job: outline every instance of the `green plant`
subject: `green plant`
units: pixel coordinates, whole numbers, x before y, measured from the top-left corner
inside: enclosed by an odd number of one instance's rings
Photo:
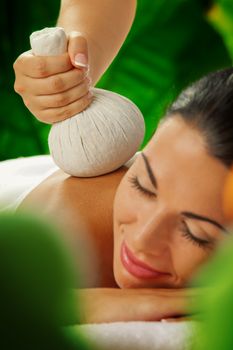
[[[208,15],[216,6],[213,1],[195,0],[162,0],[153,2],[149,0],[138,0],[136,17],[131,30],[116,58],[97,84],[98,87],[115,91],[130,98],[141,110],[144,115],[146,124],[146,135],[142,146],[146,144],[155,130],[159,120],[163,114],[167,105],[187,84],[212,70],[231,65],[231,57],[233,50],[229,40],[232,28],[224,27],[225,20],[218,13],[217,17]],[[15,0],[13,11],[6,0],[1,0],[0,9],[2,16],[0,36],[1,45],[0,50],[1,57],[0,76],[0,102],[1,106],[0,117],[0,160],[22,156],[27,156],[48,153],[47,137],[50,127],[37,121],[26,108],[21,99],[13,90],[14,78],[12,64],[18,55],[29,48],[29,36],[32,31],[40,29],[46,26],[55,26],[59,8],[59,2],[54,0],[48,2],[44,0],[37,0],[33,2]],[[218,0],[218,7],[228,13],[229,22],[233,15],[233,10],[229,0]]]

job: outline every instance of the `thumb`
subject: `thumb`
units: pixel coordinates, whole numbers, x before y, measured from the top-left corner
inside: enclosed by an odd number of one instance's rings
[[[69,33],[68,42],[68,53],[71,61],[74,67],[83,68],[89,69],[88,60],[88,48],[87,41],[83,34],[81,32],[73,31]]]

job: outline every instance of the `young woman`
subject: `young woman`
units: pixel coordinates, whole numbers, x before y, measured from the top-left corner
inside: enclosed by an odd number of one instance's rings
[[[227,234],[228,223],[222,209],[222,195],[223,187],[233,159],[233,123],[230,117],[232,106],[232,69],[208,75],[184,92],[167,112],[153,137],[143,151],[137,154],[130,167],[124,166],[112,173],[94,178],[77,178],[71,177],[60,170],[54,172],[28,194],[19,206],[19,210],[33,208],[56,218],[70,234],[72,240],[79,236],[82,228],[95,250],[88,257],[90,265],[97,265],[96,274],[98,278],[91,281],[79,291],[83,299],[83,322],[100,322],[126,320],[159,320],[166,317],[186,315],[191,301],[201,291],[197,288],[189,288],[191,279],[198,270],[212,255],[220,242]],[[52,58],[33,57],[30,53],[20,56],[14,65],[16,73],[15,90],[20,93],[28,107],[37,118],[44,122],[53,122],[67,118],[87,107],[90,102],[85,97],[89,88],[84,79],[87,72],[84,68],[78,70],[75,61],[77,50],[87,54],[86,43],[82,36],[70,34],[69,53],[56,59]],[[115,2],[97,1],[96,6],[102,6],[107,11],[106,16],[101,16],[101,26],[88,27],[88,23],[95,23],[97,16],[90,21],[85,21],[90,15],[90,2],[63,1],[58,24],[69,30],[81,30],[86,36],[89,47],[90,74],[94,85],[109,63],[125,38],[133,19],[135,7],[135,1],[123,2]],[[117,32],[105,30],[114,27],[111,21],[117,21],[121,17],[121,22],[117,23]],[[125,8],[128,15],[124,17],[121,5]]]
[[[85,316],[86,322],[100,322],[122,320],[143,319],[150,320],[165,317],[185,314],[187,305],[197,292],[190,288],[190,281],[200,268],[214,253],[218,246],[227,236],[229,223],[224,215],[222,207],[222,195],[225,181],[229,173],[233,160],[233,121],[231,117],[233,96],[232,81],[233,69],[229,68],[208,75],[184,91],[174,103],[160,123],[158,129],[142,152],[138,152],[130,167],[124,166],[112,173],[93,178],[74,178],[59,170],[55,172],[30,192],[19,206],[19,210],[32,207],[53,217],[65,227],[73,239],[79,236],[83,228],[87,237],[94,247],[93,255],[89,252],[88,261],[98,266],[98,278],[80,292],[86,301]],[[79,250],[77,250],[77,262],[80,262]]]

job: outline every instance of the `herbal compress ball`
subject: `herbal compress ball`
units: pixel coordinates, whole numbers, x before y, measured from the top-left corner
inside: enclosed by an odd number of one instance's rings
[[[135,104],[128,99],[116,93],[101,89],[93,88],[90,90],[94,93],[93,101],[89,107],[82,112],[68,119],[53,124],[49,136],[49,144],[50,152],[55,162],[62,170],[71,175],[81,177],[89,177],[101,175],[115,170],[124,164],[135,154],[143,140],[145,129],[144,119],[142,114]],[[44,56],[58,55],[67,51],[67,38],[63,29],[58,27],[55,28],[46,28],[40,31],[34,32],[30,37],[30,41],[33,54]]]

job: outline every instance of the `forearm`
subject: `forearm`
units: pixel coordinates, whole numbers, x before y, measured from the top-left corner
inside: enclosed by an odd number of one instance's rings
[[[90,76],[92,79],[92,85],[95,85],[111,63],[119,51],[132,25],[135,16],[136,8],[136,0],[61,0],[61,7],[57,25],[63,27],[67,32],[76,31],[83,33],[87,39],[90,70]]]
[[[199,299],[200,297],[201,290],[197,288],[183,289],[167,289],[145,288],[130,289],[108,288],[97,288],[85,289],[86,288],[77,290],[77,299],[80,306],[79,311],[79,323],[100,323],[126,321],[159,321],[164,318],[179,317],[190,314],[190,308],[195,311],[193,306],[197,296]]]

